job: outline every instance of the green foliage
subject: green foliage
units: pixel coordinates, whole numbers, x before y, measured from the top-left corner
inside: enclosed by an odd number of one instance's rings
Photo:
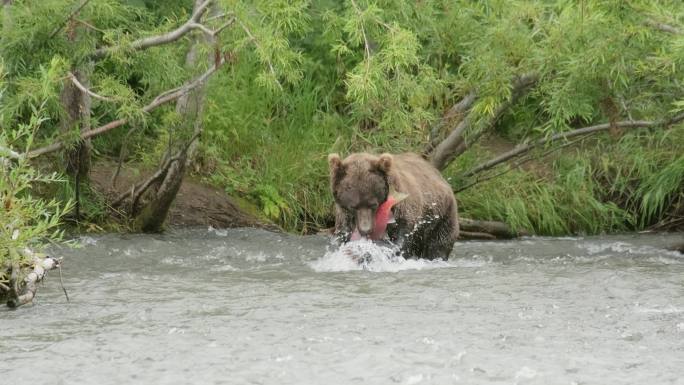
[[[632,214],[620,208],[613,202],[601,200],[602,186],[592,178],[592,166],[586,158],[577,154],[562,157],[553,163],[545,178],[532,171],[513,170],[499,177],[483,183],[458,195],[463,216],[506,222],[516,229],[524,229],[539,234],[557,235],[582,233],[587,234],[622,231],[632,227],[633,223]]]
[[[21,158],[14,162],[4,158],[0,158],[0,169],[2,173],[0,177],[0,242],[0,282],[7,283],[6,266],[13,264],[25,264],[27,256],[22,252],[26,247],[36,250],[44,246],[45,242],[61,240],[62,232],[59,228],[61,217],[73,207],[71,202],[62,203],[54,199],[46,200],[33,196],[32,191],[37,184],[64,182],[57,174],[43,175],[30,166],[25,158]],[[18,126],[15,130],[0,130],[0,148],[8,149],[16,143],[25,142],[27,149],[32,142],[35,131],[45,120],[41,115],[41,111],[35,111],[28,124]]]
[[[206,23],[210,29],[226,26],[215,44],[200,47],[200,57],[219,55],[230,62],[210,80],[204,115],[205,131],[198,156],[207,180],[233,194],[249,197],[264,213],[289,230],[310,231],[332,224],[325,157],[328,152],[381,151],[422,151],[432,128],[450,107],[471,91],[478,93],[466,137],[469,142],[483,130],[515,142],[528,141],[584,126],[614,120],[658,120],[682,109],[684,69],[684,35],[659,30],[659,22],[683,29],[684,3],[676,1],[460,0],[316,0],[220,0],[212,15],[226,13]],[[141,0],[91,0],[75,21],[67,21],[75,2],[64,0],[16,0],[2,19],[0,54],[9,75],[0,107],[1,129],[29,123],[33,105],[44,102],[48,118],[35,137],[39,144],[75,137],[76,132],[61,132],[57,126],[64,113],[59,97],[69,71],[80,68],[89,75],[89,89],[112,100],[93,100],[92,127],[125,117],[133,123],[94,140],[96,154],[117,157],[121,148],[128,148],[129,159],[152,167],[170,147],[186,141],[192,128],[170,105],[148,113],[141,109],[158,95],[204,72],[213,62],[201,60],[196,68],[184,68],[188,44],[203,32],[196,30],[176,43],[133,52],[131,42],[173,30],[184,23],[192,12],[192,0],[160,2]],[[669,130],[623,133],[621,138],[601,136],[591,142],[598,150],[583,145],[551,156],[545,171],[517,169],[459,194],[465,216],[500,220],[544,234],[591,233],[644,228],[671,217],[682,200],[681,126]],[[527,96],[508,109],[493,129],[484,123],[513,95],[513,78],[532,73],[539,79]],[[476,145],[445,172],[456,189],[474,182],[457,175],[494,153]],[[111,54],[92,62],[95,47],[113,47]],[[447,123],[437,135],[442,139],[450,127]]]

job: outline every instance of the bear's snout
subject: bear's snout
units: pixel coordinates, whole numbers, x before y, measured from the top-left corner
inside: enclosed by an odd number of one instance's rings
[[[359,232],[362,236],[367,236],[371,233],[373,229],[374,215],[373,211],[369,208],[356,209],[356,222],[357,228]]]

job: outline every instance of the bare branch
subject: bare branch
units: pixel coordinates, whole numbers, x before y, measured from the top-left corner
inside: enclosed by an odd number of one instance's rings
[[[86,27],[94,31],[99,32],[103,34],[105,33],[105,31],[96,27],[89,23],[83,20],[75,18],[74,21],[85,26]]]
[[[471,124],[470,112],[463,119],[445,139],[436,146],[431,156],[431,162],[437,169],[442,170],[448,166],[450,162],[465,151],[471,145],[465,141],[464,134]],[[482,129],[479,130],[474,136],[470,138],[470,143],[475,142],[483,134],[493,128],[503,114],[535,85],[538,79],[538,74],[531,73],[523,75],[516,79],[513,84],[511,98],[500,105]]]
[[[561,140],[565,140],[582,135],[608,130],[612,126],[620,128],[641,128],[668,127],[679,122],[684,121],[684,112],[670,118],[658,121],[626,121],[616,122],[612,125],[607,123],[591,126],[553,135],[547,138],[540,139],[531,143],[517,146],[513,149],[473,168],[462,175],[465,177],[472,176],[480,172],[490,169],[495,166],[526,153],[536,147]]]
[[[165,104],[178,98],[204,83],[217,69],[225,63],[225,59],[221,59],[221,61],[213,66],[204,73],[192,81],[180,87],[176,88],[171,91],[166,91],[159,95],[150,103],[142,108],[142,112],[147,113]],[[114,129],[128,123],[129,118],[123,118],[108,123],[95,129],[81,132],[80,139],[87,139]],[[29,152],[25,155],[29,158],[33,158],[59,150],[65,145],[65,141],[58,141],[52,144]]]
[[[210,36],[214,37],[221,33],[223,30],[233,24],[236,20],[235,16],[234,18],[233,16],[230,20],[219,27],[215,30],[214,30],[212,35]]]
[[[16,264],[11,267],[9,298],[6,303],[8,307],[13,308],[29,303],[34,299],[39,283],[44,279],[48,271],[60,266],[61,260],[51,257],[40,258],[27,249],[22,252],[32,258],[32,266],[26,275],[22,280],[19,276],[20,265]]]
[[[201,134],[201,132],[196,132],[184,146],[176,155],[165,160],[159,168],[154,174],[144,181],[132,186],[130,190],[121,194],[112,204],[113,208],[119,205],[128,197],[132,197],[131,210],[134,211],[140,198],[145,191],[156,182],[163,178],[173,162],[179,161],[185,155],[192,144]]]
[[[594,134],[588,134],[584,137],[581,137],[575,140],[554,148],[536,157],[529,156],[525,158],[523,158],[516,162],[510,167],[500,172],[493,175],[489,175],[485,177],[479,177],[472,182],[455,190],[454,193],[458,193],[466,190],[474,186],[484,182],[490,180],[497,178],[523,165],[524,164],[536,159],[541,159],[549,155],[554,152],[573,145],[588,138]]]
[[[23,155],[14,151],[14,150],[10,149],[12,148],[0,146],[0,159],[2,159],[6,157],[10,159],[17,160],[21,159]]]
[[[471,91],[458,102],[452,106],[449,110],[432,128],[430,134],[430,141],[425,148],[423,153],[426,155],[430,154],[440,142],[439,133],[441,131],[445,124],[457,123],[453,121],[457,119],[458,124],[463,120],[464,116],[470,109],[477,98],[477,95],[475,91]]]
[[[208,22],[226,17],[233,14],[230,12],[225,12],[227,13],[223,13],[212,16],[205,19],[205,22]]]
[[[178,40],[194,29],[207,29],[199,21],[206,11],[208,7],[214,0],[206,0],[203,4],[199,6],[189,19],[181,26],[174,30],[162,35],[153,36],[137,40],[126,47],[117,46],[109,47],[104,47],[97,50],[92,55],[94,59],[98,59],[118,50],[123,48],[127,48],[134,51],[143,50],[148,48],[170,43]]]
[[[53,38],[63,29],[65,25],[81,11],[90,1],[91,0],[84,0],[76,9],[69,14],[69,16],[64,19],[59,25],[50,35],[48,39],[49,40]]]
[[[80,83],[77,78],[72,72],[68,72],[68,76],[70,79],[78,89],[94,98],[99,100],[111,102],[115,101],[113,98],[105,97],[98,94],[90,90]]]

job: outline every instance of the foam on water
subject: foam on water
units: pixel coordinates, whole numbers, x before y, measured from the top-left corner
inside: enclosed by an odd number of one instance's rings
[[[365,270],[373,272],[396,272],[406,270],[418,270],[439,268],[452,266],[447,262],[442,260],[406,259],[397,254],[398,248],[381,245],[369,240],[362,239],[360,240],[346,243],[335,250],[329,250],[320,258],[308,263],[311,268],[317,272],[332,272]]]

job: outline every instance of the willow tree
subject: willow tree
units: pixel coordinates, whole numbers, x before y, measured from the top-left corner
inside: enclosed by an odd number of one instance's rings
[[[46,145],[31,149],[25,156],[32,158],[62,150],[66,171],[75,178],[76,191],[87,174],[91,156],[89,139],[129,126],[128,134],[119,135],[125,147],[136,130],[167,138],[167,148],[162,152],[158,170],[149,178],[133,186],[115,200],[114,205],[126,204],[126,210],[136,221],[136,227],[145,231],[159,231],[184,175],[188,152],[202,132],[196,123],[202,114],[202,88],[215,72],[245,51],[255,50],[264,70],[259,77],[261,85],[276,92],[286,84],[295,82],[300,75],[296,68],[301,56],[288,45],[288,36],[306,28],[305,2],[235,1],[175,1],[162,8],[137,1],[85,0],[78,1],[54,0],[37,2],[27,1],[4,2],[3,35],[0,41],[0,54],[8,71],[8,103],[2,106],[2,126],[7,127],[26,118],[28,110],[38,102],[36,91],[40,89],[48,114],[56,124],[41,131],[39,141]],[[39,74],[47,68],[62,75],[60,82],[41,84]],[[175,111],[164,106],[178,100]],[[189,50],[185,66],[179,60]]]
[[[567,145],[618,143],[622,137],[638,130],[661,138],[674,126],[681,127],[684,71],[684,37],[681,26],[684,16],[684,3],[673,1],[501,1],[408,1],[348,0],[341,6],[331,6],[322,16],[335,26],[330,38],[331,49],[345,64],[344,96],[359,127],[390,139],[383,145],[420,151],[437,167],[453,177],[455,190],[462,191]],[[681,191],[684,177],[679,159],[672,147],[670,158],[657,163],[669,171],[668,187],[647,193],[643,190],[641,216],[662,212],[664,207],[677,208],[676,202],[684,202]],[[495,133],[520,142],[516,147],[478,163],[467,161],[449,169],[453,162],[486,137]],[[675,133],[672,139],[682,140],[682,135]],[[645,221],[657,221],[658,213]]]

